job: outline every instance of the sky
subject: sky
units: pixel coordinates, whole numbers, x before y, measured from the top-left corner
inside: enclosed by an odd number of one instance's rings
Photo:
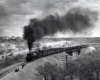
[[[79,6],[77,7],[89,8],[90,10],[97,11],[98,13],[98,21],[95,22],[94,27],[90,35],[84,35],[82,36],[89,37],[100,37],[100,12],[99,14],[100,6],[100,0],[0,0],[0,36],[22,36],[23,34],[23,27],[26,25],[28,25],[30,19],[33,18],[41,18],[41,19],[48,15],[58,13],[60,15],[64,15],[66,11],[67,12],[70,8],[76,7]],[[77,37],[82,35],[78,34],[76,34],[74,35],[72,32],[71,35],[66,32],[67,33],[56,32],[58,33],[54,34],[54,38],[55,36],[62,37],[66,37],[66,33],[68,38],[69,37],[72,36],[70,37],[76,36]]]

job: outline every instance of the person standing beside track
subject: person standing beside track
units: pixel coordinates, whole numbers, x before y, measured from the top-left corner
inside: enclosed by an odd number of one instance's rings
[[[26,66],[25,62],[23,65],[22,63],[22,68],[23,70],[24,66]]]

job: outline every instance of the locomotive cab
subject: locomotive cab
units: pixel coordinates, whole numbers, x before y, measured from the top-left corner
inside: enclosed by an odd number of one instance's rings
[[[28,53],[26,58],[27,62],[32,61],[36,59],[37,59],[37,53],[35,52],[31,52],[29,53]]]

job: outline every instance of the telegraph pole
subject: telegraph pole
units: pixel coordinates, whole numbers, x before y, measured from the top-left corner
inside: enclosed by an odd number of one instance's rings
[[[67,70],[68,72],[68,57],[69,56],[65,55],[66,59],[66,64]]]
[[[61,57],[61,61],[65,62],[63,63],[66,64],[67,70],[68,72],[68,56],[66,55],[63,57]]]

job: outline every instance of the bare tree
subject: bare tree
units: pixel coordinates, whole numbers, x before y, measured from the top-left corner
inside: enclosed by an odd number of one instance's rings
[[[63,80],[61,79],[66,80],[64,79],[65,77],[62,73],[63,70],[64,72],[64,69],[60,67],[56,64],[52,64],[48,62],[47,62],[43,65],[45,66],[37,66],[39,67],[35,69],[39,72],[35,75],[39,76],[43,76],[41,77],[45,80]]]

